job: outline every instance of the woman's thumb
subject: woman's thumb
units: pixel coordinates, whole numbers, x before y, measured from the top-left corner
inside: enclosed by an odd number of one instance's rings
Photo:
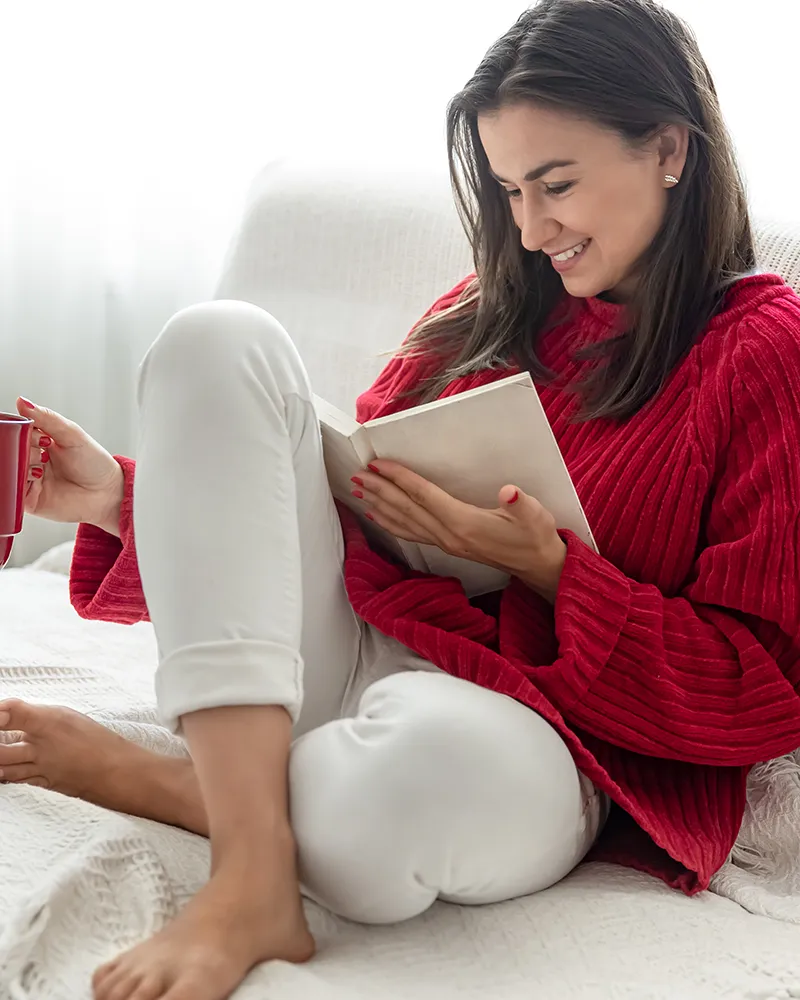
[[[67,445],[74,443],[78,429],[74,423],[52,410],[32,403],[23,397],[17,397],[17,409],[20,415],[32,418],[36,427],[50,435],[58,444]]]
[[[499,492],[498,497],[501,507],[511,507],[512,512],[518,510],[524,505],[517,507],[513,506],[526,496],[518,487],[511,485],[505,485]]]

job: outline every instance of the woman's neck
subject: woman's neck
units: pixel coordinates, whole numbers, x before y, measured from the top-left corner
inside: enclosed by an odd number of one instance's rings
[[[596,297],[601,300],[609,302],[614,304],[621,305],[625,304],[629,297],[618,285],[617,287],[600,292]]]

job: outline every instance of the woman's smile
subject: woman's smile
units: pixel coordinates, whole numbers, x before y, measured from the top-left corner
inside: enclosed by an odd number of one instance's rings
[[[562,273],[573,268],[582,261],[592,239],[588,239],[563,252],[556,254],[549,254],[551,262],[556,271]]]

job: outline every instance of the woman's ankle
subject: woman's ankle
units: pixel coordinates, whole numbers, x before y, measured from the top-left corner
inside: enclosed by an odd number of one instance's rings
[[[245,873],[250,872],[257,878],[257,869],[262,866],[267,867],[277,864],[287,871],[296,872],[297,864],[297,843],[290,825],[286,823],[267,823],[255,821],[234,831],[228,830],[211,837],[212,853],[212,872],[223,866],[230,870],[238,869]]]
[[[126,796],[130,803],[126,811],[139,816],[178,827],[208,837],[208,822],[193,764],[189,758],[169,757],[148,753],[140,759],[135,773],[123,776],[128,788]]]

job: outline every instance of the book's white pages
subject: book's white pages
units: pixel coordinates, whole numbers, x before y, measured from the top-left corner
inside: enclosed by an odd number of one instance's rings
[[[315,394],[313,402],[319,420],[327,475],[332,495],[360,516],[365,533],[371,540],[379,542],[414,568],[428,572],[427,567],[416,545],[397,538],[364,517],[365,507],[351,492],[355,487],[351,480],[352,476],[363,470],[376,456],[371,446],[367,430],[353,418]]]
[[[502,486],[511,482],[539,500],[554,516],[559,527],[569,529],[596,550],[594,539],[529,373],[524,372],[466,392],[361,424],[315,397],[315,403],[321,424],[326,465],[333,494],[361,515],[364,509],[352,495],[350,477],[375,457],[396,460],[464,502],[491,509],[498,506],[497,493]],[[436,546],[419,545],[409,552],[410,542],[399,546],[408,562],[415,568],[446,576],[458,576],[469,597],[504,587],[509,576],[490,567],[446,554]]]

